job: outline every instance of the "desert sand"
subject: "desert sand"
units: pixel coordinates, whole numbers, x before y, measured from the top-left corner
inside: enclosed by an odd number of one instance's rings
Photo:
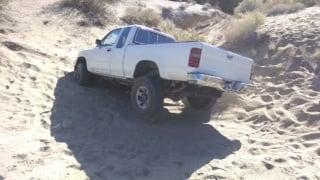
[[[320,62],[311,58],[311,52],[320,47],[320,7],[312,7],[293,14],[268,17],[265,23],[258,31],[261,36],[261,40],[235,51],[254,58],[257,65],[255,72],[255,80],[256,90],[240,94],[225,93],[215,106],[212,112],[208,113],[184,109],[182,103],[166,100],[166,118],[161,122],[154,124],[142,121],[132,111],[129,100],[129,89],[109,83],[100,83],[87,88],[76,84],[72,76],[73,64],[79,50],[95,46],[93,41],[121,23],[117,20],[104,27],[82,27],[77,24],[81,17],[71,13],[66,14],[55,10],[54,6],[57,0],[40,0],[26,1],[12,0],[5,9],[0,21],[0,179],[16,180],[27,179],[103,179],[107,180],[130,179],[157,179],[161,180],[196,179],[320,179]],[[206,20],[207,25],[199,31],[222,44],[221,34],[227,17],[223,21],[214,23]],[[160,3],[156,1],[143,1],[148,7],[156,9],[162,4],[178,8],[180,2]],[[136,2],[126,2],[114,6],[120,17],[124,7],[134,4]]]

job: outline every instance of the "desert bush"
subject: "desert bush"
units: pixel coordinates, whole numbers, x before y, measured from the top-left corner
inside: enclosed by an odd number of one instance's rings
[[[243,42],[247,42],[251,40],[255,37],[257,28],[264,23],[265,17],[262,13],[258,12],[251,12],[241,16],[238,18],[233,19],[227,27],[224,33],[225,38],[228,43],[237,44]]]
[[[283,14],[293,13],[305,8],[305,5],[300,2],[304,1],[308,1],[306,0],[270,0],[266,1],[262,0],[244,0],[235,8],[235,13],[238,14],[254,11],[259,11],[264,13],[268,16],[272,16],[276,15]]]
[[[318,62],[320,62],[320,48],[318,49],[313,53],[312,58],[314,60]]]
[[[234,13],[234,10],[238,5],[241,1],[242,0],[218,0],[218,4],[217,4],[221,9],[223,11],[227,13],[232,14]]]
[[[111,11],[107,9],[107,3],[111,3],[115,1],[116,0],[64,0],[60,1],[59,6],[62,8],[70,8],[75,9],[77,10],[92,22],[93,24],[98,25],[102,25],[108,20],[110,20]]]
[[[205,41],[205,37],[202,35],[201,35],[194,30],[192,29],[184,30],[176,27],[174,23],[170,21],[164,21],[159,25],[159,29],[164,32],[172,35],[179,41]]]
[[[233,14],[234,10],[234,8],[243,0],[192,0],[195,2],[199,4],[202,4],[209,3],[210,5],[218,7],[223,11],[230,14]],[[170,0],[173,1],[177,1],[190,2],[190,0]]]
[[[133,8],[128,8],[125,15],[121,18],[125,23],[130,24],[139,24],[144,25],[150,27],[155,27],[159,29],[163,32],[173,35],[176,39],[180,41],[197,40],[204,40],[204,37],[198,34],[195,30],[189,29],[185,30],[177,27],[172,21],[163,19],[161,16],[151,9]]]
[[[183,29],[187,29],[192,28],[198,26],[202,22],[212,17],[212,14],[210,13],[196,13],[179,9],[167,8],[162,8],[162,12],[161,15],[164,19],[172,21],[176,26]]]
[[[308,7],[311,6],[313,6],[317,4],[318,4],[319,6],[320,2],[319,0],[296,0],[299,2],[303,4]]]
[[[235,9],[235,14],[237,14],[249,12],[259,10],[261,10],[263,6],[263,1],[261,0],[245,0],[241,2]]]
[[[130,24],[141,24],[152,27],[157,27],[160,23],[162,19],[160,15],[155,12],[154,10],[150,9],[135,8],[131,7],[126,9],[126,15],[122,17],[122,19],[125,23]]]
[[[283,14],[293,13],[303,9],[305,8],[304,4],[300,3],[281,3],[277,4],[273,4],[266,6],[269,7],[264,10],[267,16],[273,16]]]

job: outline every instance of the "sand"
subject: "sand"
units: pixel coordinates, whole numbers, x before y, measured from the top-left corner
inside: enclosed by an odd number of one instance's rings
[[[320,62],[311,58],[311,54],[319,47],[320,7],[313,7],[294,14],[269,17],[259,31],[267,39],[242,48],[239,52],[254,58],[257,64],[255,82],[257,90],[240,94],[226,93],[209,113],[184,109],[181,103],[166,100],[167,111],[164,121],[154,124],[140,120],[131,109],[127,88],[104,82],[97,83],[89,87],[83,87],[76,84],[72,75],[74,61],[79,50],[92,47],[96,38],[102,37],[109,30],[119,25],[120,21],[116,21],[103,28],[95,27],[83,27],[76,24],[83,18],[74,14],[57,13],[53,7],[58,0],[45,0],[23,1],[13,0],[6,8],[0,26],[0,179],[160,179],[320,179],[320,73]],[[210,39],[217,33],[220,42],[221,34],[203,29]],[[147,7],[152,7],[159,4],[153,1],[146,1]],[[120,11],[129,4],[120,4],[116,6]],[[217,31],[223,31],[223,25],[214,25]],[[171,2],[173,7],[177,6],[176,2]]]

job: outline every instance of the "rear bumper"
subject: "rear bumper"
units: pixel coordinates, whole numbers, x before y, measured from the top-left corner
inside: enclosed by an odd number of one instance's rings
[[[213,87],[219,89],[219,90],[228,91],[238,92],[243,91],[253,90],[256,88],[251,84],[235,81],[231,81],[231,82],[223,80],[222,78],[214,76],[201,73],[193,72],[192,73],[188,73],[188,81],[190,84],[194,84],[204,86]]]

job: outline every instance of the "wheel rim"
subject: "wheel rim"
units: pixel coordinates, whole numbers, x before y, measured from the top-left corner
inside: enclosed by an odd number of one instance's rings
[[[143,109],[147,109],[149,107],[149,103],[150,99],[149,96],[149,92],[147,88],[143,86],[141,86],[137,89],[136,94],[136,102],[139,108],[145,110]]]

